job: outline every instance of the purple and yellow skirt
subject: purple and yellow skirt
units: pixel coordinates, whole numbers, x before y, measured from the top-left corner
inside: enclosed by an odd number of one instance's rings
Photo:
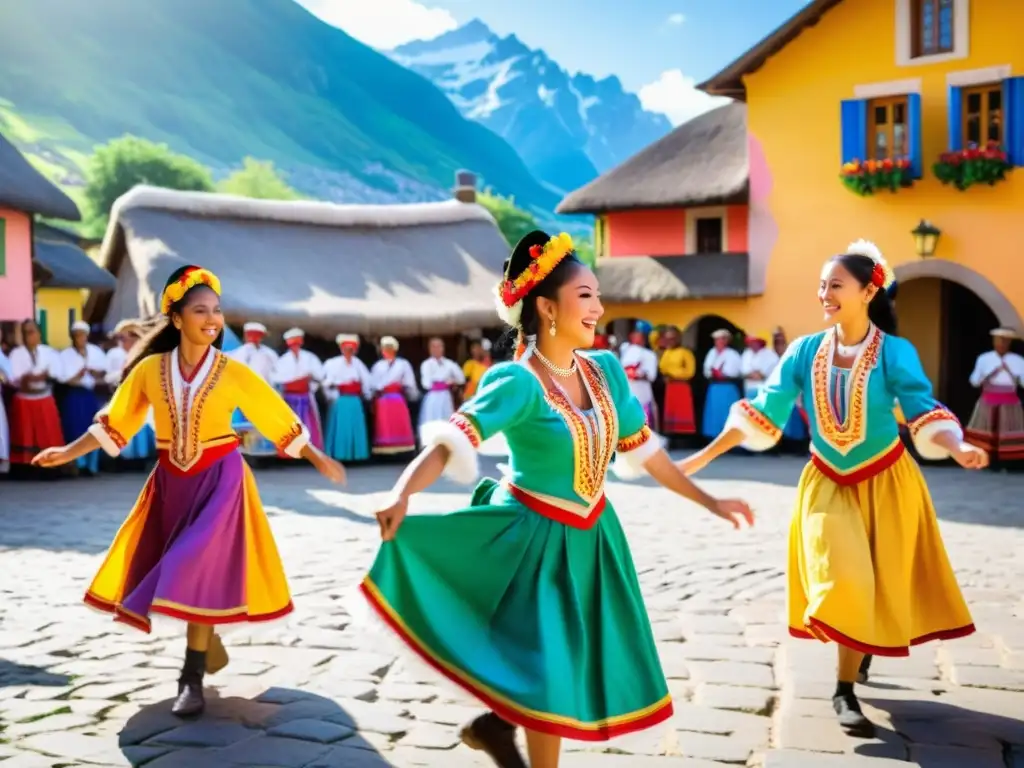
[[[254,476],[238,451],[234,449],[200,470],[184,474],[170,466],[163,453],[128,517],[119,530],[104,561],[85,596],[86,604],[112,614],[115,619],[148,633],[154,613],[188,622],[209,625],[268,621],[283,617],[293,610],[289,589],[274,539],[259,498]]]

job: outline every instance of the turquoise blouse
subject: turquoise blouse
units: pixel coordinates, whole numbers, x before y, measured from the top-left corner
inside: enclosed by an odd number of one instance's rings
[[[593,407],[585,412],[575,406],[562,390],[548,391],[525,360],[495,364],[483,376],[476,394],[453,415],[450,423],[464,439],[454,439],[450,431],[441,440],[451,448],[450,464],[464,463],[466,448],[475,449],[498,433],[504,433],[510,452],[508,483],[549,504],[585,518],[603,500],[605,478],[613,457],[636,470],[661,444],[647,426],[643,407],[632,393],[626,375],[617,357],[610,351],[578,352],[577,361]],[[448,472],[456,479],[470,481],[476,470],[470,473]]]
[[[934,398],[931,386],[912,343],[900,337],[888,335],[873,326],[849,371],[832,366],[836,333],[831,330],[800,338],[792,343],[756,398],[736,403],[727,426],[741,429],[745,436],[744,447],[761,451],[776,444],[798,398],[802,394],[810,425],[812,460],[832,476],[865,479],[891,465],[903,451],[893,403],[899,401],[917,450],[923,458],[942,459],[948,454],[931,440],[940,431],[952,431],[962,439],[962,430],[956,417]]]

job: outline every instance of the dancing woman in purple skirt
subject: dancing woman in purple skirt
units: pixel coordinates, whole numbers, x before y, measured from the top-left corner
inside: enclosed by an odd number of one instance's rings
[[[153,410],[159,460],[121,529],[85,596],[85,602],[148,634],[153,613],[187,622],[187,651],[172,712],[180,716],[197,715],[204,710],[203,677],[228,662],[214,630],[217,625],[273,620],[294,610],[281,562],[252,474],[239,451],[239,439],[230,426],[236,409],[241,409],[259,431],[290,456],[305,458],[333,482],[344,481],[344,468],[310,444],[309,433],[277,393],[256,372],[220,352],[224,321],[220,306],[220,281],[210,271],[190,265],[173,273],[164,288],[161,305],[167,321],[140,344],[141,350],[127,365],[120,386],[87,433],[69,445],[47,449],[33,459],[36,465],[55,466],[68,463],[100,447],[115,457],[143,425],[151,406]]]

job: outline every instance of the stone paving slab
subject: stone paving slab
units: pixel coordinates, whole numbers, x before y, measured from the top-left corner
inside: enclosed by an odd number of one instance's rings
[[[458,743],[458,727],[481,710],[471,699],[447,686],[352,614],[354,589],[378,545],[372,510],[398,474],[398,466],[351,468],[348,489],[329,488],[308,469],[292,466],[257,471],[258,482],[287,569],[297,611],[280,624],[233,627],[224,636],[233,661],[208,680],[209,709],[202,719],[185,723],[168,713],[184,645],[180,626],[159,621],[151,635],[137,633],[83,607],[80,596],[142,484],[141,475],[118,475],[43,485],[0,483],[0,574],[18,574],[0,584],[0,768],[59,768],[132,765],[150,768],[386,768],[487,768],[488,758]],[[838,730],[831,709],[835,648],[788,637],[784,622],[784,567],[788,516],[802,462],[778,457],[736,457],[717,463],[701,481],[712,493],[749,497],[758,509],[758,528],[734,534],[693,507],[647,484],[609,483],[608,491],[627,532],[677,712],[658,728],[600,743],[566,742],[563,768],[717,768],[746,765],[762,768],[1024,768],[1024,600],[1018,586],[1024,578],[1024,476],[927,468],[946,544],[980,631],[964,640],[920,646],[904,659],[875,659],[870,683],[859,690],[867,712],[880,728],[875,740],[851,739]],[[414,503],[414,512],[454,509],[466,502],[466,490],[441,483]]]

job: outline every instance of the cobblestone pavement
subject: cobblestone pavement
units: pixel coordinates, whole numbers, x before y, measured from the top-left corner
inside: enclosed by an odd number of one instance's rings
[[[261,469],[257,476],[292,584],[297,611],[286,623],[260,628],[241,627],[226,634],[232,664],[208,680],[210,703],[206,717],[186,724],[168,714],[183,650],[181,626],[159,625],[151,637],[119,626],[81,605],[81,594],[144,479],[137,474],[45,484],[0,483],[0,768],[145,765],[149,768],[442,766],[448,768],[490,764],[457,742],[457,726],[477,712],[473,702],[441,685],[423,669],[396,658],[397,648],[350,618],[348,599],[377,546],[372,507],[396,476],[397,467],[354,468],[345,491],[333,490],[306,467]],[[709,491],[753,499],[760,517],[756,530],[737,533],[650,484],[609,484],[609,492],[628,531],[676,707],[676,716],[662,727],[604,744],[567,743],[566,768],[706,768],[745,764],[776,768],[971,768],[1024,767],[1024,484],[1024,477],[936,468],[927,470],[950,554],[980,630],[969,639],[917,647],[909,659],[876,661],[872,683],[860,689],[870,716],[881,725],[877,740],[854,740],[841,734],[830,711],[835,649],[787,637],[782,617],[786,523],[802,461],[772,457],[738,457],[720,461],[703,479]],[[419,499],[418,510],[450,510],[467,501],[464,489],[442,486]]]

